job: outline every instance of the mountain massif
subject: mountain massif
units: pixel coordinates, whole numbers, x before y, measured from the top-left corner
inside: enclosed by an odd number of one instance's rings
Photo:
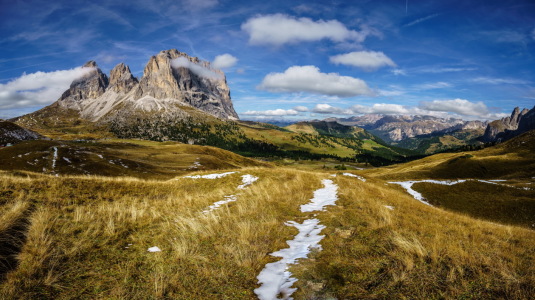
[[[234,110],[230,96],[230,91],[223,72],[211,68],[209,63],[190,56],[174,49],[159,52],[151,57],[145,67],[143,75],[139,80],[132,75],[129,67],[121,63],[112,69],[109,77],[100,70],[94,61],[87,62],[83,67],[85,75],[73,81],[70,87],[55,103],[36,112],[16,119],[19,124],[29,127],[39,127],[40,123],[48,124],[53,127],[58,127],[58,115],[81,120],[104,125],[117,124],[124,125],[133,119],[147,119],[158,118],[185,119],[190,115],[191,108],[218,118],[230,120],[237,120],[238,116]]]
[[[535,129],[535,106],[530,110],[526,108],[521,110],[517,106],[513,111],[510,116],[490,122],[486,128],[485,132],[482,138],[483,141],[488,142],[499,142],[511,139],[512,138],[530,130]]]
[[[373,133],[388,142],[396,143],[408,138],[440,132],[450,132],[469,129],[472,130],[484,129],[487,123],[479,121],[464,121],[460,119],[450,118],[440,118],[431,116],[417,115],[385,115],[369,114],[371,115],[356,116],[348,118],[331,118],[326,120],[334,120],[344,125],[359,126]]]

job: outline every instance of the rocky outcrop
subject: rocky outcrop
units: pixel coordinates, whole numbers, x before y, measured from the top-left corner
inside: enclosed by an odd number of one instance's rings
[[[4,146],[8,144],[15,144],[22,141],[29,140],[43,139],[44,137],[37,133],[33,131],[24,128],[14,123],[8,121],[4,121],[0,120],[0,146]]]
[[[133,117],[140,115],[147,117],[147,111],[153,117],[162,114],[179,117],[185,115],[182,110],[184,106],[189,106],[219,118],[224,119],[237,120],[238,116],[234,110],[230,95],[230,91],[223,72],[211,68],[209,63],[190,56],[175,49],[162,51],[150,58],[144,70],[144,74],[140,80],[134,77],[127,65],[120,63],[111,70],[109,79],[98,67],[94,61],[90,61],[84,65],[82,69],[89,69],[86,74],[73,82],[69,88],[52,107],[61,107],[78,111],[81,117],[90,121],[107,123],[116,122],[119,115],[123,118],[127,115]]]
[[[517,106],[513,111],[510,116],[490,122],[486,128],[481,141],[488,142],[499,142],[504,141],[532,129],[535,129],[533,122],[534,122],[535,107],[530,110],[526,108],[521,111]]]
[[[108,86],[109,82],[108,78],[98,67],[94,61],[89,61],[81,67],[89,71],[83,76],[73,81],[68,90],[64,92],[58,101],[66,108],[81,110],[82,106],[81,104],[83,100],[97,98],[104,94]]]
[[[113,68],[110,72],[109,87],[118,93],[128,93],[134,87],[138,84],[138,80],[132,74],[128,66],[123,63],[120,63]]]
[[[201,61],[195,57],[191,57],[186,54],[175,49],[160,52],[158,55],[151,57],[144,70],[144,74],[137,87],[134,93],[134,99],[142,99],[148,97],[159,99],[175,99],[218,117],[226,119],[238,119],[238,116],[234,110],[230,95],[230,90],[228,86],[223,72],[211,68],[208,62]]]

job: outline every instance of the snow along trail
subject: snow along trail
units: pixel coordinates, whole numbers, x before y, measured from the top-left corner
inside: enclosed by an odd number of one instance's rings
[[[329,205],[333,205],[337,199],[337,193],[338,185],[334,184],[332,180],[325,179],[321,181],[324,185],[324,188],[319,189],[314,192],[314,196],[310,203],[301,205],[301,212],[321,211],[325,208],[323,207]]]
[[[365,178],[358,175],[357,175],[350,173],[343,173],[344,176],[353,177],[354,177],[364,182],[366,182],[366,179]]]
[[[449,186],[468,181],[475,181],[488,184],[499,185],[513,188],[522,190],[531,190],[526,187],[517,187],[510,185],[498,183],[507,180],[493,180],[471,179],[462,179],[460,180],[453,181],[449,180],[442,181],[434,180],[419,180],[413,181],[391,182],[387,182],[393,184],[398,184],[407,190],[407,192],[413,196],[417,200],[427,205],[434,206],[426,201],[422,194],[412,189],[412,185],[416,183],[426,182],[427,183],[432,183],[436,184],[449,185]]]
[[[235,173],[237,172],[228,172],[224,173],[220,173],[204,175],[197,175],[189,176],[185,176],[182,178],[200,179],[216,179],[221,178]]]
[[[218,201],[209,206],[208,209],[203,210],[201,213],[206,214],[216,209],[217,209],[223,205],[232,202],[237,201],[237,195],[226,195],[228,196],[224,196],[225,200]],[[246,174],[247,175],[242,175],[242,184],[237,187],[237,189],[244,189],[259,179],[258,177],[252,175]],[[228,172],[231,173],[236,173],[234,172]]]
[[[54,150],[52,164],[52,170],[54,170],[56,165],[56,161],[58,157],[58,151],[57,147],[53,147]]]
[[[412,185],[416,183],[420,183],[422,182],[439,184],[446,185],[452,185],[464,182],[467,180],[448,181],[426,180],[420,180],[419,181],[415,181],[393,182],[388,182],[388,183],[401,185],[402,187],[406,189],[408,193],[412,195],[415,199],[427,205],[432,206],[431,204],[426,201],[422,194],[412,189]]]
[[[286,241],[290,247],[271,253],[272,256],[281,257],[282,259],[276,262],[266,264],[265,268],[261,271],[257,278],[262,285],[254,291],[260,299],[263,300],[280,299],[276,295],[282,295],[282,299],[294,299],[289,297],[298,289],[291,287],[298,280],[291,277],[292,273],[287,270],[289,264],[295,264],[299,258],[306,258],[311,249],[316,249],[321,250],[321,246],[319,243],[324,236],[318,235],[325,226],[319,224],[319,219],[309,219],[300,224],[295,222],[291,222],[284,223],[288,226],[296,227],[300,232],[292,240]]]
[[[272,256],[281,257],[279,261],[267,264],[257,277],[258,282],[261,286],[254,291],[260,300],[285,299],[294,299],[290,296],[297,290],[291,286],[298,280],[291,277],[292,273],[288,269],[289,264],[296,264],[298,259],[303,258],[307,258],[309,253],[313,249],[321,250],[320,242],[324,236],[318,234],[326,227],[319,224],[319,220],[314,218],[305,220],[301,224],[293,221],[286,222],[285,225],[294,227],[300,230],[293,240],[286,241],[289,247],[275,252],[271,253]],[[322,211],[326,205],[335,205],[335,201],[338,199],[337,194],[338,186],[331,180],[326,179],[322,181],[324,188],[319,189],[314,192],[314,196],[309,204],[301,205],[301,212]],[[277,298],[280,294],[283,298]]]
[[[258,177],[251,175],[246,174],[248,175],[242,175],[242,184],[238,186],[238,189],[243,189],[248,186],[255,182],[255,181],[259,179]]]

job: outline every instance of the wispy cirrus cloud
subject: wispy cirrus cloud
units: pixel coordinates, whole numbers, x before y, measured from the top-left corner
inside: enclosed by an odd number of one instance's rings
[[[526,80],[521,79],[509,78],[505,78],[485,77],[476,77],[478,78],[473,78],[471,81],[473,82],[485,84],[497,85],[501,84],[520,85],[525,85],[530,84],[530,82]]]
[[[417,19],[408,23],[402,26],[405,27],[410,27],[426,21],[437,17],[441,14],[437,13],[436,13],[434,14],[428,15],[428,16]]]
[[[414,89],[419,90],[425,90],[438,89],[452,87],[452,86],[450,83],[446,82],[436,82],[434,83],[427,83],[414,85]]]

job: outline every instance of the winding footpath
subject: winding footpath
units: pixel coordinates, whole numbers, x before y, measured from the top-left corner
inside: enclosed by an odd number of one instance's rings
[[[285,299],[294,299],[290,296],[297,290],[291,286],[298,280],[292,277],[292,273],[288,269],[289,265],[296,264],[298,259],[303,258],[307,258],[309,253],[314,249],[321,250],[321,246],[319,242],[325,237],[319,234],[326,227],[319,223],[318,218],[304,220],[301,224],[290,220],[284,224],[296,228],[299,232],[292,240],[286,241],[289,247],[270,254],[276,257],[282,257],[279,261],[267,264],[257,277],[258,282],[261,286],[254,291],[260,300]],[[323,211],[326,205],[334,205],[339,196],[337,196],[338,186],[331,180],[325,178],[322,182],[324,187],[315,191],[314,196],[308,204],[300,205],[301,212],[306,212]]]

